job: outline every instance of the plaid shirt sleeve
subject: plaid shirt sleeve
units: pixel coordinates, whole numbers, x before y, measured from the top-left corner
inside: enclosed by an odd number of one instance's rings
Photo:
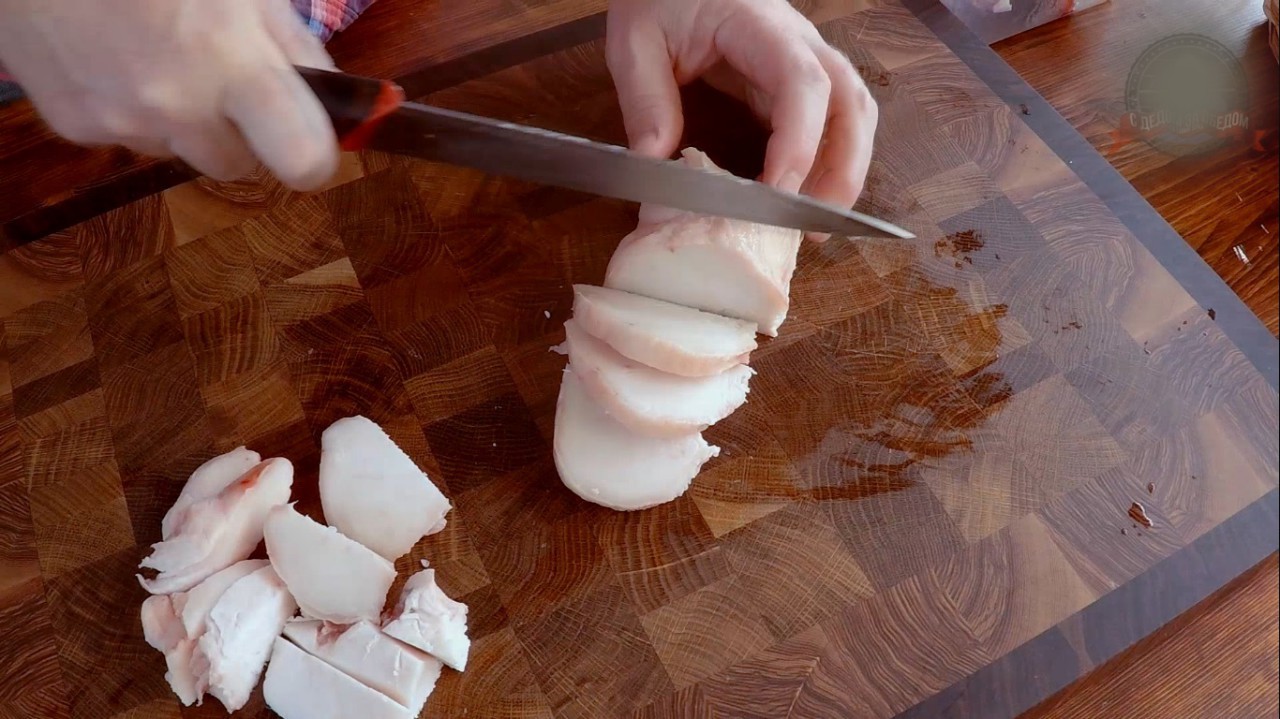
[[[293,6],[311,33],[323,42],[327,42],[334,34],[345,29],[376,0],[292,0]],[[21,98],[23,94],[20,88],[0,69],[0,106]]]

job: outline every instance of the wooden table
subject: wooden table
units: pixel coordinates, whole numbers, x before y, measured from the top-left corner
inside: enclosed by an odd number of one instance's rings
[[[159,657],[143,644],[134,618],[142,595],[130,575],[185,475],[200,460],[240,442],[297,460],[302,506],[314,512],[315,433],[341,415],[360,411],[385,424],[458,504],[452,528],[414,551],[438,566],[444,586],[472,605],[473,668],[444,678],[427,715],[512,716],[1014,716],[1127,647],[1277,549],[1276,341],[1231,292],[1080,136],[954,18],[930,3],[805,2],[803,6],[873,81],[885,126],[863,206],[913,228],[926,241],[909,247],[857,242],[805,248],[784,335],[760,351],[751,403],[711,434],[727,451],[680,501],[651,512],[620,516],[577,502],[558,485],[545,455],[559,363],[545,349],[558,340],[572,281],[597,282],[613,245],[635,220],[628,206],[377,155],[352,158],[335,188],[298,198],[268,182],[180,184],[171,168],[27,138],[4,146],[7,254],[0,258],[0,512],[0,645],[0,708],[19,715],[174,716]],[[618,140],[621,128],[600,57],[601,6],[583,2],[526,3],[522,14],[495,0],[451,19],[446,8],[383,0],[334,47],[341,63],[355,71],[392,75],[436,103]],[[713,97],[695,91],[689,141],[745,172],[758,160],[758,132]],[[1156,526],[1132,527],[1126,511],[1140,501]],[[115,169],[104,179],[76,172],[80,159]]]

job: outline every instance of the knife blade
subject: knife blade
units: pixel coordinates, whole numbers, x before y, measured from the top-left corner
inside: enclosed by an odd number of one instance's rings
[[[405,101],[402,89],[388,81],[299,66],[298,70],[324,106],[345,150],[373,149],[608,197],[794,229],[862,237],[912,239],[915,235],[886,221],[804,196],[783,192],[759,182],[690,167],[681,162],[649,158],[621,147],[547,130]]]

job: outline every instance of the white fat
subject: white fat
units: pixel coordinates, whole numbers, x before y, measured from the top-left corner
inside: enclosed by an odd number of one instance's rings
[[[635,432],[651,436],[676,438],[698,432],[727,417],[746,401],[753,370],[740,363],[718,374],[701,377],[686,377],[658,370],[623,356],[605,343],[582,330],[574,319],[565,324],[571,366],[592,400],[615,419]]]
[[[429,654],[458,671],[464,671],[470,644],[466,631],[467,606],[445,595],[435,581],[435,569],[425,569],[416,573],[406,582],[394,613],[383,629],[388,635]]]
[[[408,552],[422,536],[442,531],[451,504],[419,467],[377,424],[361,415],[337,420],[323,432],[319,479],[319,490],[327,521],[346,536],[357,541],[391,561]]]
[[[553,449],[556,466],[562,481],[569,489],[585,500],[618,510],[640,510],[670,501],[684,493],[704,463],[719,453],[719,448],[709,445],[697,432],[669,439],[638,434],[611,417],[589,397],[571,366],[564,371],[556,412]]]
[[[322,525],[296,511],[291,504],[277,507],[268,516],[264,529],[267,552],[272,565],[288,587],[306,616],[339,624],[349,624],[362,620],[373,620],[378,617],[395,576],[395,570],[391,562],[333,528]]]

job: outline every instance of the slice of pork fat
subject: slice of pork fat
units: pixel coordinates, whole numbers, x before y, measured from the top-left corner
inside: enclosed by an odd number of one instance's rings
[[[436,583],[434,569],[426,568],[416,573],[407,580],[393,614],[382,629],[386,634],[430,654],[457,671],[464,671],[470,645],[466,622],[468,610],[466,605],[449,598]]]
[[[273,642],[280,634],[285,624],[298,608],[289,591],[271,566],[266,566],[236,581],[216,602],[208,617],[206,631],[199,639],[191,660],[192,673],[198,678],[205,677],[209,693],[219,699],[229,713],[236,711],[244,706],[258,681],[272,649]]]
[[[605,286],[710,312],[756,322],[761,333],[775,337],[789,309],[789,291],[801,242],[800,231],[735,220],[641,207],[641,224],[622,240],[612,256],[606,272]],[[685,161],[693,164],[692,158],[706,158],[695,150],[685,150]]]
[[[337,420],[323,432],[319,477],[319,490],[326,519],[330,525],[391,561],[406,553],[424,536],[443,530],[451,504],[419,467],[377,424],[361,415]]]
[[[339,624],[349,624],[361,620],[376,620],[381,612],[387,594],[396,576],[392,563],[363,545],[343,535],[336,529],[322,525],[296,511],[291,503],[272,509],[265,523],[264,534],[268,557],[306,616]]]
[[[319,659],[307,653],[282,637],[276,637],[263,684],[263,692],[266,705],[283,719],[414,719],[408,709]]]
[[[288,501],[293,481],[293,466],[286,458],[272,458],[255,466],[216,495],[193,502],[183,513],[171,538],[153,545],[153,552],[140,563],[140,567],[155,569],[160,573],[153,579],[138,578],[143,587],[154,595],[186,591],[216,572],[248,557],[262,539],[265,518],[271,509]]]
[[[198,640],[205,633],[207,619],[213,607],[227,589],[242,578],[270,564],[265,560],[244,560],[213,574],[188,592],[163,595],[152,595],[142,604],[141,619],[145,639],[151,646],[164,654],[168,670],[164,678],[185,706],[201,703],[207,684],[207,674],[195,675],[192,665],[192,656]]]
[[[697,432],[673,438],[659,438],[638,434],[611,417],[591,399],[570,365],[564,372],[557,405],[554,431],[553,452],[557,470],[564,484],[584,500],[622,511],[643,509],[671,501],[685,492],[706,461],[719,454],[719,448],[709,445]]]
[[[614,289],[579,284],[574,286],[573,318],[588,333],[602,340],[623,356],[662,371],[689,377],[699,377],[717,374],[748,361],[750,353],[757,348],[757,326],[752,322],[723,316]]]
[[[575,374],[594,402],[615,419],[638,433],[659,437],[678,437],[699,432],[729,415],[746,401],[753,369],[740,364],[718,374],[705,377],[684,377],[661,371],[624,357],[605,343],[582,330],[575,319],[564,324],[570,361]]]
[[[440,661],[383,633],[376,625],[364,621],[345,627],[327,627],[322,621],[301,619],[289,622],[284,629],[284,637],[308,653],[406,707],[413,716],[418,716],[443,669]]]
[[[196,469],[189,478],[175,502],[162,519],[161,528],[161,539],[169,539],[188,507],[195,502],[218,494],[230,484],[261,462],[261,458],[259,454],[242,446],[209,460]]]

